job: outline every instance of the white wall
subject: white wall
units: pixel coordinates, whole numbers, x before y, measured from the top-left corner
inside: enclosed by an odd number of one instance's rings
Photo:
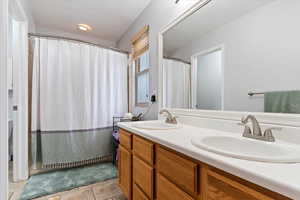
[[[21,3],[26,15],[27,15],[28,21],[28,31],[32,33],[34,33],[36,29],[36,26],[33,18],[29,0],[17,0]]]
[[[300,58],[299,54],[300,50],[300,28],[299,24],[300,14],[300,0],[279,0],[255,10],[232,22],[223,26],[218,29],[208,33],[200,39],[175,53],[172,57],[188,58],[195,53],[223,44],[225,48],[224,54],[224,74],[225,78],[224,101],[224,109],[238,111],[263,111],[263,96],[256,96],[251,98],[246,94],[250,91],[271,91],[300,89],[299,79],[300,69]]]
[[[0,3],[0,112],[0,169],[0,199],[3,200],[7,199],[8,191],[8,133],[8,128],[7,117],[8,119],[7,110],[7,54],[8,29],[7,31],[8,23],[8,0],[1,0]]]
[[[221,110],[222,101],[222,64],[222,54],[221,50],[218,50],[205,55],[201,55],[197,56],[197,108],[200,109]]]
[[[88,42],[99,44],[109,47],[114,47],[116,46],[116,42],[113,41],[103,40],[97,37],[87,36],[83,35],[85,34],[72,33],[64,31],[45,27],[37,26],[36,29],[36,33],[41,34],[57,36],[71,38],[81,40]]]
[[[175,0],[152,0],[149,5],[135,21],[130,27],[128,31],[125,33],[117,44],[117,47],[129,51],[131,50],[131,43],[130,41],[135,34],[146,25],[150,25],[150,66],[151,64],[150,73],[150,95],[153,91],[157,92],[158,84],[158,33],[168,24],[187,9],[198,1],[187,1],[181,0],[178,4],[174,4]],[[155,103],[152,108],[146,117],[148,119],[156,119],[157,115],[158,107]],[[134,108],[137,112],[144,109],[138,108]]]

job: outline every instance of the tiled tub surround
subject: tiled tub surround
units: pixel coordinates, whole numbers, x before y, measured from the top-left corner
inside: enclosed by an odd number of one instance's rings
[[[243,127],[239,127],[236,123],[238,121],[230,120],[209,119],[194,117],[184,117],[180,116],[179,121],[183,125],[181,129],[165,130],[149,130],[134,128],[131,124],[135,122],[123,123],[119,123],[119,127],[156,143],[167,147],[178,152],[212,166],[234,175],[246,180],[293,199],[300,199],[300,179],[298,175],[300,168],[300,163],[284,164],[258,162],[232,158],[213,153],[197,148],[191,144],[191,139],[200,134],[223,134],[234,135],[242,137]],[[281,127],[283,128],[281,132],[274,131],[275,138],[284,142],[296,144],[300,146],[300,129],[293,127]],[[263,129],[264,129],[273,125],[267,125],[261,124]]]

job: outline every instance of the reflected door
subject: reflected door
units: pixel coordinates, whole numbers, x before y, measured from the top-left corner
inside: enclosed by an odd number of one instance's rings
[[[222,90],[223,86],[222,69],[222,50],[219,49],[208,53],[201,54],[196,57],[197,61],[196,70],[196,93],[195,97],[196,99],[195,104],[195,108],[199,109],[218,110],[222,110]]]

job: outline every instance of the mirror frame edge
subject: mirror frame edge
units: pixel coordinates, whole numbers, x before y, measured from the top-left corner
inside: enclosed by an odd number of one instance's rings
[[[198,10],[200,9],[212,1],[213,0],[199,0],[199,1],[186,10],[181,14],[174,19],[168,24],[163,28],[161,30],[158,34],[158,75],[159,79],[157,92],[158,94],[158,112],[164,107],[163,104],[163,79],[164,81],[163,72],[163,34],[165,33],[172,28],[185,19],[190,16]],[[158,115],[158,119],[160,117],[159,113]]]
[[[186,109],[166,108],[176,115],[181,115],[195,117],[200,117],[209,119],[224,120],[240,121],[241,117],[250,114],[255,115],[260,122],[266,124],[282,126],[300,127],[300,114],[273,113],[255,112],[232,111],[204,110],[190,109]],[[158,119],[161,119],[159,112],[162,108],[165,108],[163,104],[163,84],[164,80],[163,71],[163,34],[194,13],[209,3],[214,0],[200,0],[174,19],[162,29],[158,34],[158,78],[159,76],[158,83]]]

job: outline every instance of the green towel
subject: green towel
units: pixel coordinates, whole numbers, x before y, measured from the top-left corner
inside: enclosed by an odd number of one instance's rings
[[[264,107],[265,112],[278,113],[300,113],[300,91],[279,91],[277,92],[269,92],[265,93],[264,102]]]

